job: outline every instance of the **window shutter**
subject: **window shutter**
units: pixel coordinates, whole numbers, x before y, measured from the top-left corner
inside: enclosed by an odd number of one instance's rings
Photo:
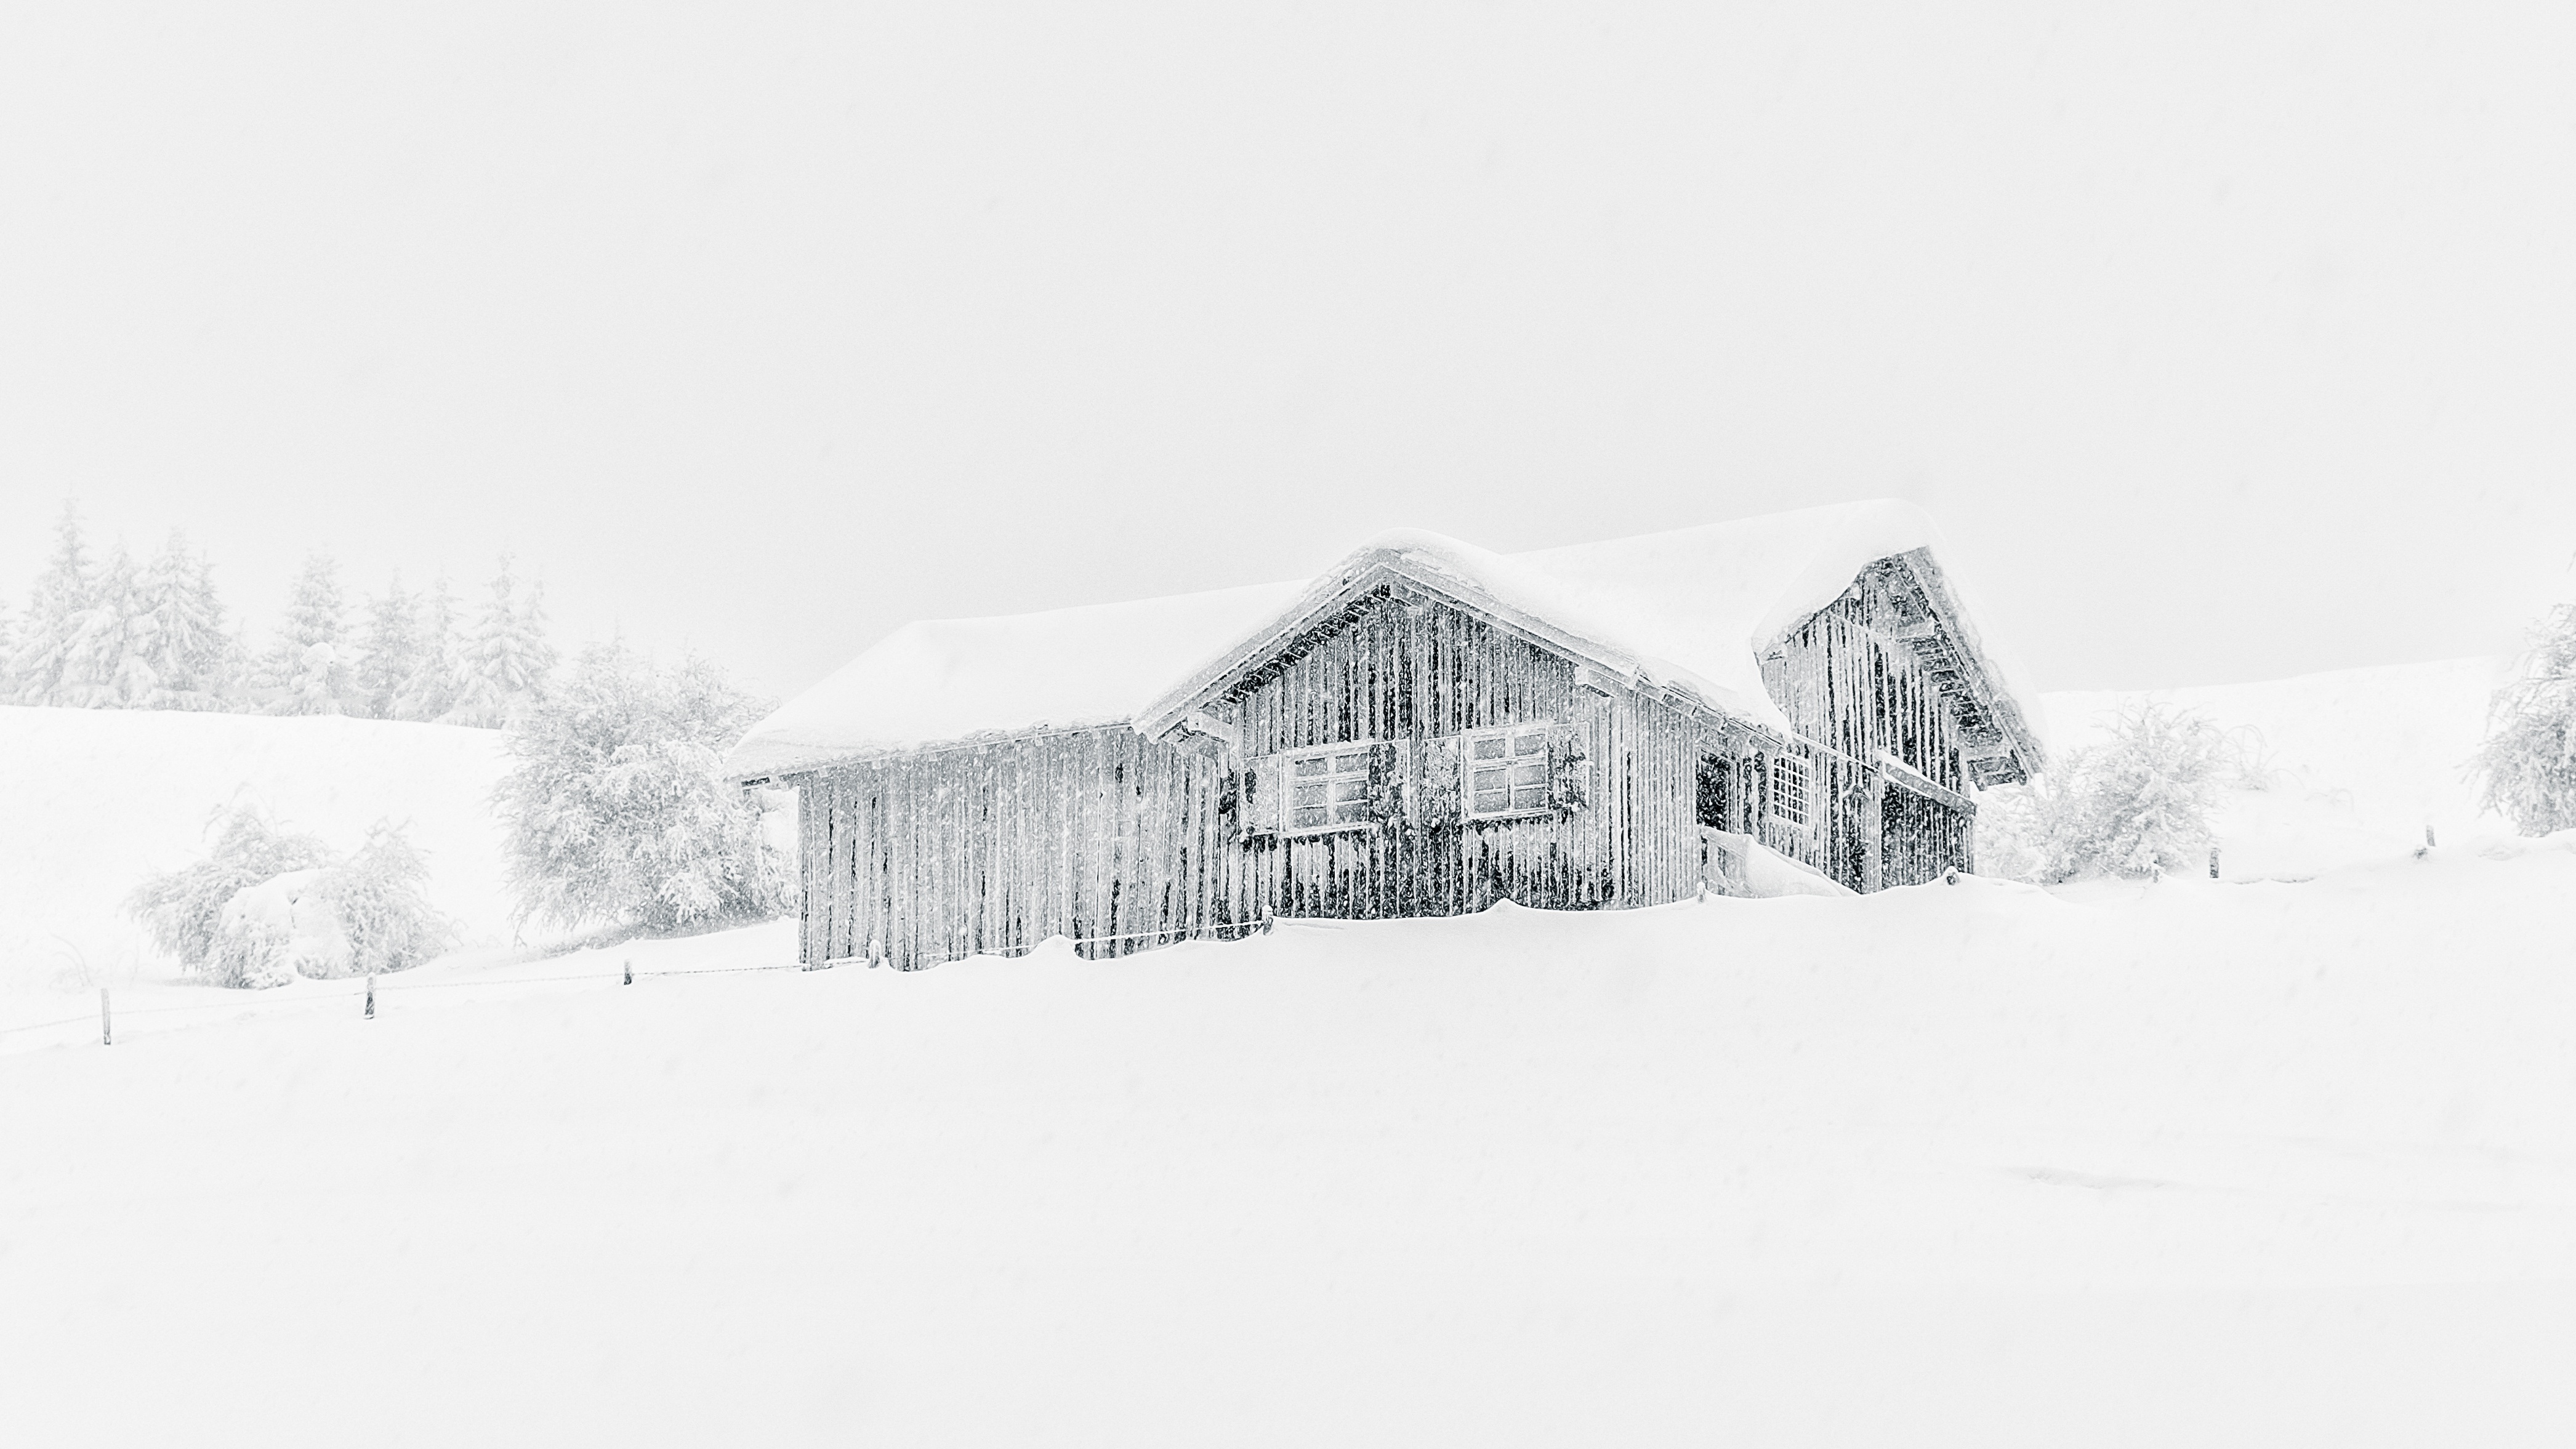
[[[1368,783],[1368,816],[1381,823],[1392,820],[1400,813],[1402,772],[1399,746],[1392,743],[1379,743],[1371,747]]]
[[[1243,768],[1242,777],[1244,796],[1241,808],[1241,830],[1246,838],[1278,835],[1284,827],[1287,790],[1284,757],[1272,756],[1248,761]]]
[[[1403,804],[1414,825],[1423,829],[1458,825],[1461,811],[1463,768],[1459,753],[1447,740],[1433,739],[1422,741],[1418,780],[1409,779]],[[1412,746],[1407,742],[1405,759],[1410,761]]]
[[[1266,801],[1262,810],[1264,829],[1275,834],[1284,833],[1290,821],[1289,806],[1291,795],[1291,762],[1288,756],[1278,755],[1263,761],[1263,784]]]
[[[1581,731],[1573,726],[1560,726],[1550,733],[1548,755],[1550,766],[1550,804],[1559,814],[1571,814],[1587,808],[1590,803],[1590,775],[1587,749]]]

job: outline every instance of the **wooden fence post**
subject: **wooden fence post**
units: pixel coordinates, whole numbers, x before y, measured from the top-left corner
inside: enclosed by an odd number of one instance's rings
[[[624,975],[622,985],[631,986],[634,978],[630,958],[623,962]]]
[[[375,1000],[374,973],[370,972],[366,978],[366,991],[364,1013],[364,1019],[372,1020],[375,1016]]]
[[[110,996],[109,988],[102,986],[100,990],[100,1002],[102,1045],[112,1045],[112,1026]]]

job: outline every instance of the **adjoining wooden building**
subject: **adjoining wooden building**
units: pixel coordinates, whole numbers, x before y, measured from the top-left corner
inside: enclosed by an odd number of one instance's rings
[[[1383,534],[1315,580],[1034,615],[908,625],[756,727],[730,757],[735,778],[796,789],[800,804],[803,952],[809,963],[867,959],[910,969],[978,953],[1015,954],[1057,935],[1096,955],[1237,930],[1274,916],[1377,917],[1471,913],[1505,899],[1540,908],[1645,907],[1702,892],[1877,891],[1971,868],[1975,791],[2025,779],[2044,764],[2030,718],[1960,606],[1928,518],[1908,504],[1853,504],[1506,557],[1427,533]]]

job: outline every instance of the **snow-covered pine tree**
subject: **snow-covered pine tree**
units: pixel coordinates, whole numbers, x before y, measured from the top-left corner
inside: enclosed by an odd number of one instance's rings
[[[419,602],[414,667],[399,690],[393,717],[407,720],[433,722],[448,714],[457,702],[461,647],[455,602],[448,579],[441,573]]]
[[[56,527],[56,544],[47,566],[35,583],[9,671],[14,689],[11,699],[20,704],[45,705],[60,703],[63,676],[78,618],[90,608],[93,583],[90,565],[75,506],[67,501]]]
[[[537,704],[554,662],[554,650],[546,638],[541,584],[532,590],[528,602],[521,604],[510,557],[503,554],[472,636],[462,651],[457,701],[443,718],[448,722],[488,728],[502,728],[525,716]]]
[[[223,708],[230,641],[224,629],[224,609],[213,588],[210,563],[189,551],[184,535],[174,530],[143,573],[136,591],[142,654],[153,678],[147,694],[133,702],[139,707],[198,710]]]
[[[263,661],[262,673],[268,694],[264,711],[273,714],[344,714],[351,693],[344,635],[345,606],[334,561],[325,553],[310,554],[291,591],[286,618],[280,635]]]
[[[2576,827],[2576,605],[2556,606],[2533,630],[2533,647],[2519,679],[2495,695],[2490,708],[2489,732],[2473,763],[2484,779],[2482,805],[2510,818],[2521,834],[2540,835]]]
[[[208,701],[204,707],[219,710],[247,709],[251,657],[243,625],[236,623],[227,631],[229,613],[216,586],[211,559],[201,553],[194,556],[190,592],[193,599],[191,615],[208,622],[210,637],[204,659],[204,688]]]
[[[358,657],[352,674],[357,713],[385,720],[399,717],[402,695],[420,668],[420,646],[417,601],[403,587],[397,571],[384,592],[367,600]]]
[[[119,544],[91,580],[89,605],[74,617],[63,658],[57,703],[84,708],[142,708],[155,692],[157,681],[150,662],[152,625],[142,610],[138,577],[128,552]]]

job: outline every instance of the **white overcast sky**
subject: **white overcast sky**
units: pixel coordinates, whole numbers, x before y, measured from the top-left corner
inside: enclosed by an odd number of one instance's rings
[[[714,654],[769,693],[798,689],[904,618],[1016,611],[1307,575],[1383,526],[1426,526],[1507,551],[1881,494],[1931,507],[1985,620],[2045,688],[2214,682],[2514,648],[2525,620],[2576,583],[2576,8],[2526,5],[1020,5],[41,5],[0,6],[0,593],[19,608],[63,498],[139,551],[184,526],[259,626],[306,550],[333,550],[354,586],[447,570],[472,589],[503,547],[544,572],[561,637],[600,633]]]

